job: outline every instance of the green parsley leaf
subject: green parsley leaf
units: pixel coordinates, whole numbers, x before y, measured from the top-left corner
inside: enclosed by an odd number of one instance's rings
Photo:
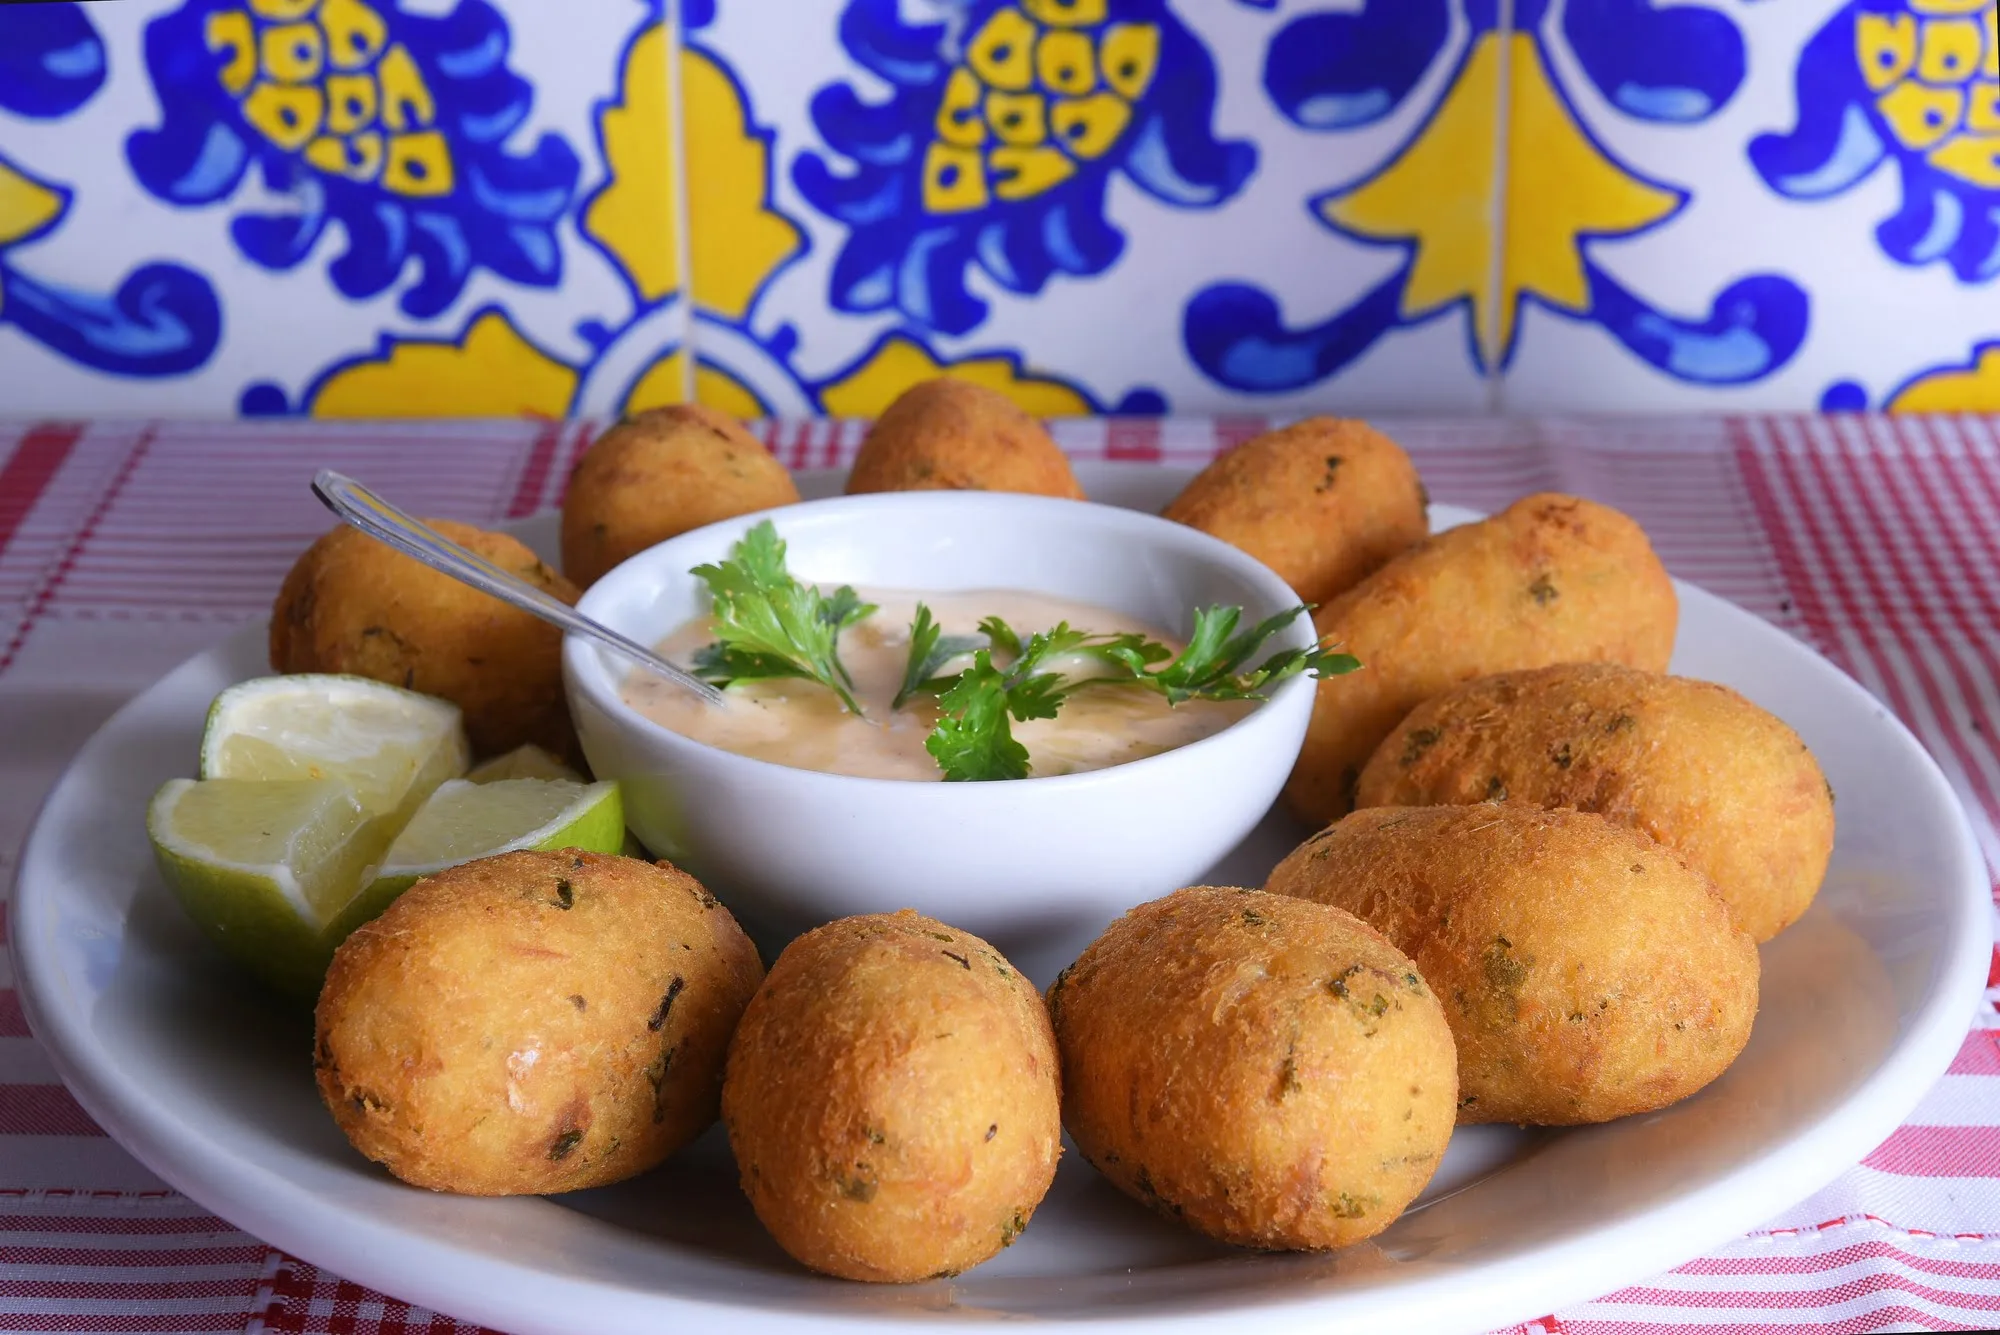
[[[985,646],[989,641],[980,635],[943,636],[940,627],[925,604],[919,601],[912,624],[910,645],[902,684],[892,703],[892,709],[900,709],[911,696],[924,691],[942,689],[951,683],[952,678],[940,678],[938,674],[947,662]]]
[[[1055,717],[1069,686],[1062,675],[1041,670],[1042,664],[1090,637],[1061,624],[1052,631],[1033,635],[1005,671],[994,666],[990,649],[976,651],[973,666],[961,674],[939,700],[940,717],[925,745],[948,781],[979,781],[1028,777],[1028,752],[1011,734],[1010,717],[1016,721]],[[1004,623],[988,618],[1004,630]]]
[[[984,781],[1025,778],[1029,771],[1028,752],[1012,735],[1008,722],[1009,694],[1004,674],[993,666],[989,649],[976,651],[973,666],[964,671],[940,699],[941,716],[925,744],[947,781]]]
[[[1197,610],[1190,644],[1177,656],[1163,644],[1137,633],[1097,634],[1076,630],[1065,622],[1023,640],[1001,619],[991,616],[980,624],[995,650],[1013,651],[1005,669],[994,666],[991,650],[977,652],[973,667],[960,675],[939,699],[940,717],[926,745],[948,781],[1023,778],[1029,774],[1027,751],[1013,738],[1009,721],[1056,717],[1067,695],[1088,687],[1137,687],[1159,691],[1175,706],[1191,699],[1226,700],[1263,699],[1268,687],[1303,672],[1326,677],[1354,671],[1361,665],[1353,656],[1320,648],[1283,650],[1244,670],[1265,643],[1309,608],[1299,606],[1239,631],[1241,608],[1215,606]],[[1080,658],[1100,671],[1075,673],[1057,670]]]
[[[728,559],[719,564],[697,566],[692,572],[708,586],[717,641],[695,655],[695,674],[723,688],[739,680],[790,676],[817,681],[833,690],[850,712],[862,714],[851,693],[852,680],[838,657],[838,637],[842,630],[872,614],[877,607],[863,602],[851,587],[843,586],[829,595],[790,576],[785,565],[785,545],[768,519],[751,528],[732,548]]]
[[[1186,648],[1164,667],[1141,678],[1144,683],[1164,693],[1173,705],[1189,699],[1226,700],[1263,699],[1268,686],[1306,671],[1322,678],[1356,671],[1362,664],[1351,655],[1320,648],[1285,650],[1271,656],[1253,670],[1241,671],[1268,639],[1310,609],[1300,605],[1238,632],[1241,608],[1215,606],[1196,610],[1194,630]]]
[[[1022,643],[1019,637],[1001,617],[989,616],[978,623],[978,631],[987,637],[989,642],[994,649],[1005,653],[1009,659],[1018,659],[1022,651]]]

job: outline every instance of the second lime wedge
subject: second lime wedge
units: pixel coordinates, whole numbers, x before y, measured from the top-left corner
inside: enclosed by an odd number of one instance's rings
[[[514,850],[575,848],[603,854],[618,854],[624,845],[625,830],[619,786],[614,782],[592,783],[524,778],[476,782],[452,779],[438,788],[391,845],[371,885],[356,899],[348,915],[355,925],[371,917],[418,878],[461,863]]]
[[[580,784],[588,781],[583,776],[546,749],[530,743],[483,762],[463,776],[476,784],[525,778],[538,779],[566,779]]]

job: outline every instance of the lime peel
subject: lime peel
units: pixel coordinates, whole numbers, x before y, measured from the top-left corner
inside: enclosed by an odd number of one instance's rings
[[[388,850],[374,878],[336,925],[350,929],[376,914],[417,879],[467,861],[525,849],[552,850],[571,848],[603,854],[620,854],[626,840],[621,791],[615,781],[586,784],[565,780],[513,779],[478,783],[460,779],[441,785]]]
[[[347,908],[355,886],[366,882],[388,839],[380,820],[370,819],[351,790],[335,780],[175,779],[162,786],[148,808],[148,833],[161,876],[192,919],[231,957],[278,990],[305,998],[314,995],[338,940],[329,921]]]

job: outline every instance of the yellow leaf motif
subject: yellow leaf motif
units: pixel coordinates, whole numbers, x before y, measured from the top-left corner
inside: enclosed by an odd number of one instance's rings
[[[685,402],[686,353],[677,349],[657,361],[639,376],[621,407],[621,412],[628,416],[649,408]],[[695,401],[742,419],[752,419],[768,415],[768,410],[756,395],[729,373],[698,361],[694,369]]]
[[[1512,36],[1510,135],[1496,361],[1512,346],[1520,295],[1530,293],[1558,308],[1581,313],[1589,309],[1588,281],[1583,266],[1581,238],[1631,235],[1669,216],[1679,207],[1680,196],[1628,173],[1588,139],[1552,84],[1544,55],[1529,35]]]
[[[791,221],[768,206],[766,199],[769,172],[767,144],[751,129],[743,101],[729,75],[703,52],[684,50],[680,66],[686,155],[687,203],[692,296],[697,305],[731,319],[741,319],[768,277],[803,248],[802,234]]]
[[[1351,192],[1322,204],[1324,216],[1347,231],[1371,239],[1414,242],[1415,252],[1400,306],[1405,319],[1417,319],[1455,301],[1469,302],[1482,358],[1489,367],[1501,363],[1512,345],[1521,296],[1531,295],[1559,309],[1583,312],[1589,302],[1581,239],[1631,234],[1670,215],[1680,197],[1629,174],[1591,142],[1558,95],[1533,37],[1488,35],[1480,39],[1429,126],[1388,169]],[[1511,82],[1508,169],[1504,179],[1504,233],[1497,225],[1493,202],[1500,150],[1490,110],[1498,98],[1502,54],[1508,58]]]
[[[63,213],[64,198],[57,192],[0,162],[0,247],[37,233]]]
[[[696,401],[743,419],[768,416],[768,409],[751,390],[726,371],[703,362],[697,362],[694,375]]]
[[[1429,125],[1389,168],[1351,192],[1324,202],[1320,210],[1335,226],[1369,239],[1414,241],[1415,250],[1400,306],[1405,319],[1419,318],[1453,301],[1470,301],[1481,353],[1490,355],[1495,324],[1487,308],[1495,243],[1492,197],[1498,174],[1499,147],[1491,113],[1498,100],[1501,51],[1498,37],[1480,38]]]
[[[488,310],[475,317],[459,342],[387,339],[385,355],[348,365],[327,378],[312,397],[310,413],[322,417],[536,416],[553,418],[566,415],[579,382],[578,372],[530,344],[500,311]]]
[[[2000,412],[2000,342],[1983,345],[1971,366],[1942,369],[1921,376],[1897,393],[1887,406],[1890,412]]]
[[[683,50],[679,61],[681,130],[685,145],[686,213],[675,200],[676,145],[670,131],[675,103],[668,81],[668,40],[664,25],[654,25],[632,44],[622,75],[620,101],[603,112],[600,125],[612,179],[585,210],[582,228],[618,259],[647,303],[678,291],[683,280],[675,219],[686,219],[692,295],[701,306],[732,318],[742,318],[765,279],[802,247],[801,235],[791,222],[767,206],[768,152],[764,141],[751,130],[743,104],[729,75],[699,50]]]
[[[599,126],[611,180],[591,201],[582,218],[582,229],[619,260],[643,300],[650,303],[679,290],[681,282],[673,179],[676,158],[671,132],[671,91],[669,87],[668,40],[664,25],[654,24],[631,43],[621,74],[619,100],[602,111]]]
[[[4,161],[0,161],[0,248],[39,232],[61,215],[65,206],[62,195],[8,166]],[[4,286],[0,286],[0,307],[4,307]]]
[[[1029,413],[1042,417],[1081,416],[1091,412],[1087,400],[1075,389],[1057,380],[1020,375],[1010,359],[998,356],[969,358],[959,362],[938,362],[921,346],[901,336],[889,336],[863,363],[823,390],[820,397],[826,412],[835,417],[874,418],[908,388],[943,374],[1000,391]]]

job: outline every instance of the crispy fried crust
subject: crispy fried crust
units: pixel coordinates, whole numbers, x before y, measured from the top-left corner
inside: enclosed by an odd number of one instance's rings
[[[1614,509],[1557,493],[1525,497],[1488,520],[1445,531],[1397,557],[1314,615],[1316,628],[1327,642],[1342,646],[1362,660],[1361,670],[1320,682],[1306,742],[1285,790],[1285,802],[1299,817],[1318,825],[1351,809],[1358,774],[1377,745],[1414,706],[1467,680],[1494,673],[1575,661],[1607,661],[1664,671],[1672,651],[1678,606],[1672,583],[1637,524]]]
[[[902,394],[871,427],[854,461],[846,489],[849,494],[920,490],[989,490],[1081,499],[1085,496],[1064,455],[1041,423],[999,392],[961,380],[942,377],[913,386]]]
[[[1452,1131],[1457,1088],[1453,1040],[1437,998],[1408,958],[1379,933],[1342,910],[1250,890],[1197,886],[1137,907],[1113,924],[1057,981],[1049,993],[1063,1062],[1065,1124],[1083,1155],[1126,1193],[1214,1239],[1267,1249],[1325,1249],[1354,1243],[1384,1230],[1429,1182]]]
[[[1060,1152],[1059,1073],[1047,1013],[1035,989],[983,940],[907,910],[838,920],[795,939],[780,956],[748,1009],[731,1046],[721,1108],[743,1187],[761,1221],[785,1250],[811,1269],[849,1279],[903,1283],[963,1270],[992,1256],[1020,1234],[1049,1188]]]
[[[1825,874],[1836,833],[1831,789],[1813,756],[1792,728],[1725,686],[1610,664],[1571,664],[1478,679],[1418,706],[1376,750],[1357,784],[1358,806],[1462,804],[1501,799],[1595,812],[1657,838],[1715,883],[1739,925],[1759,942],[1773,937],[1807,910]]]
[[[530,741],[571,759],[579,755],[561,685],[560,630],[428,567],[351,528],[341,527],[322,536],[293,564],[274,606],[270,631],[271,666],[280,673],[324,672],[357,674],[449,700],[460,706],[474,753],[491,756]],[[440,533],[569,604],[577,601],[578,589],[513,538],[449,520],[429,519]]]
[[[1461,807],[1381,807],[1355,812],[1306,841],[1273,870],[1265,889],[1347,909],[1374,925],[1405,951],[1440,997],[1457,1043],[1461,1123],[1497,1121],[1558,1125],[1598,1122],[1666,1106],[1696,1092],[1726,1070],[1748,1038],[1758,1005],[1759,958],[1754,941],[1735,927],[1712,884],[1651,838],[1586,812],[1546,811],[1512,803]]]
[[[414,1186],[472,1195],[552,1193],[608,1184],[650,1169],[715,1121],[727,1042],[763,973],[754,948],[731,916],[696,880],[669,865],[569,851],[511,853],[468,863],[417,882],[380,916],[351,935],[336,954],[317,1007],[315,1064],[321,1096],[356,1149]]]
[[[575,465],[562,508],[561,555],[564,574],[584,589],[631,555],[681,533],[731,517],[797,502],[800,496],[789,472],[738,420],[704,405],[684,404],[647,410],[619,422],[599,436]]]
[[[1223,539],[1273,568],[1307,603],[1323,604],[1427,535],[1426,499],[1414,465],[1396,442],[1362,422],[1317,416],[1252,438],[1209,464],[1165,509],[1163,516]]]

